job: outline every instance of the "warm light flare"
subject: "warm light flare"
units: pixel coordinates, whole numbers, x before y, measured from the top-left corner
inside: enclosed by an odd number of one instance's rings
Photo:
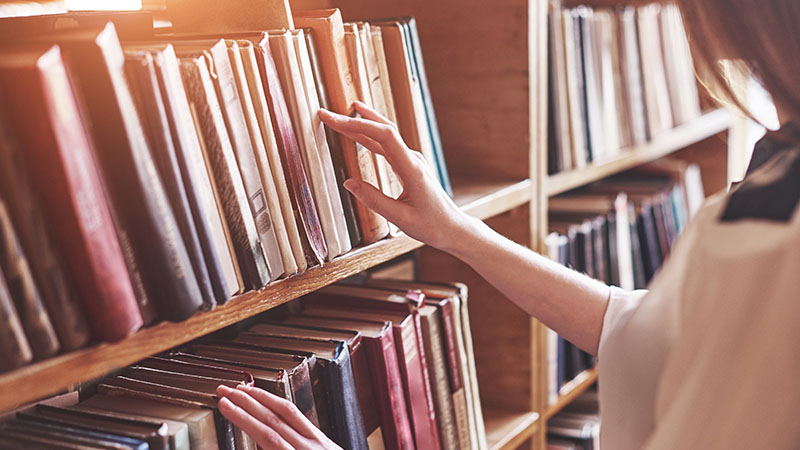
[[[112,10],[117,11],[122,10],[133,11],[142,9],[142,4],[141,0],[66,0],[66,5],[67,9],[72,11],[101,10]]]

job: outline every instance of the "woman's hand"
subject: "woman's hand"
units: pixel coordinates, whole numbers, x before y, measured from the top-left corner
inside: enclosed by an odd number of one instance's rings
[[[293,403],[255,387],[240,386],[235,390],[221,384],[217,389],[218,405],[219,410],[229,421],[249,435],[262,449],[306,450],[319,449],[328,450],[341,449],[302,414]]]
[[[420,152],[410,150],[403,141],[395,125],[362,103],[355,102],[356,111],[364,118],[353,118],[320,109],[320,119],[332,129],[359,143],[372,152],[382,155],[388,160],[403,186],[403,193],[395,200],[385,195],[373,185],[360,180],[350,178],[343,184],[357,199],[398,227],[411,237],[442,250],[451,251],[461,239],[470,218],[460,210],[442,188]]]

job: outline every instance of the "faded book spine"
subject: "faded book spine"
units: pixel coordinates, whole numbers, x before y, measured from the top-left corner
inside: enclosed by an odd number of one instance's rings
[[[449,385],[445,354],[442,344],[442,331],[440,327],[440,311],[432,306],[420,309],[420,319],[422,327],[422,335],[435,409],[435,415],[439,431],[440,442],[443,449],[454,450],[460,448],[459,438],[453,402]]]

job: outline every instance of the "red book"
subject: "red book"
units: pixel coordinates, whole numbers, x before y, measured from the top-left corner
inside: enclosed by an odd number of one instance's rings
[[[290,195],[293,205],[305,232],[311,252],[306,252],[307,257],[313,255],[315,259],[309,263],[320,263],[326,259],[328,252],[321,225],[308,179],[304,168],[297,137],[293,128],[289,111],[269,45],[269,37],[267,33],[260,33],[256,35],[247,35],[247,39],[253,42],[259,69],[267,96],[272,124],[275,131],[282,164],[290,185]]]
[[[329,286],[307,297],[304,301],[308,313],[315,314],[322,309],[336,311],[342,317],[372,320],[387,320],[392,322],[396,350],[410,418],[417,448],[432,449],[440,449],[439,433],[435,418],[433,399],[424,355],[418,315],[405,297],[392,291],[346,286]]]
[[[373,403],[365,406],[365,401],[361,399],[362,413],[369,444],[378,437],[373,434],[377,432],[382,434],[384,446],[387,450],[414,449],[414,442],[406,405],[402,381],[399,375],[399,364],[390,322],[350,319],[335,317],[325,317],[323,310],[318,315],[308,314],[288,316],[284,323],[300,326],[305,326],[356,331],[360,332],[367,358],[373,393],[372,398]]]
[[[54,224],[54,233],[75,280],[95,336],[103,341],[115,341],[127,336],[142,325],[142,320],[125,263],[84,124],[59,47],[28,47],[24,50],[0,52],[0,81],[11,121],[18,132],[26,154],[25,162],[34,180],[47,181],[38,184],[48,220]]]

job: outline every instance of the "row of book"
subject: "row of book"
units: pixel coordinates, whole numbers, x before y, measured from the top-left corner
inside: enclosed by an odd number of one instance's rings
[[[562,8],[559,0],[550,0],[550,38],[549,137],[548,172],[553,173],[585,167],[589,163],[615,157],[627,148],[643,144],[658,137],[660,133],[698,117],[701,111],[692,58],[679,9],[675,6],[654,4],[637,8],[621,7],[614,9]]]
[[[699,166],[680,160],[666,158],[549,200],[549,216],[551,233],[545,240],[549,258],[606,283],[628,290],[645,288],[667,258],[676,239],[705,197]],[[550,330],[548,341],[549,396],[552,403],[557,399],[561,387],[583,371],[594,366],[594,359]]]
[[[297,29],[209,36],[157,34],[150,13],[76,13],[0,20],[0,34],[7,43],[0,52],[0,220],[0,305],[5,317],[0,346],[11,357],[0,360],[0,371],[86,345],[90,340],[115,341],[156,320],[182,321],[199,309],[209,310],[238,294],[302,272],[391,234],[388,222],[359,203],[342,186],[346,178],[364,179],[396,198],[403,187],[384,158],[325,128],[317,114],[321,107],[349,115],[359,99],[394,121],[409,145],[422,151],[445,185],[449,187],[414,18],[343,24],[339,10],[296,12]]]
[[[136,445],[113,448],[186,449],[255,449],[252,440],[225,420],[218,412],[215,391],[219,384],[235,387],[242,384],[258,387],[293,402],[302,414],[345,449],[486,449],[468,316],[466,286],[459,284],[436,284],[378,279],[366,281],[366,285],[334,285],[303,298],[278,314],[274,311],[241,325],[140,362],[100,381],[92,395],[82,394],[83,401],[70,406],[39,405],[22,409],[0,425],[0,443],[11,442],[18,448],[24,444],[125,442],[136,441]]]
[[[548,421],[547,432],[547,450],[599,450],[599,437],[601,422],[599,412],[599,406],[597,389],[587,391],[579,396],[561,412],[557,414]]]

